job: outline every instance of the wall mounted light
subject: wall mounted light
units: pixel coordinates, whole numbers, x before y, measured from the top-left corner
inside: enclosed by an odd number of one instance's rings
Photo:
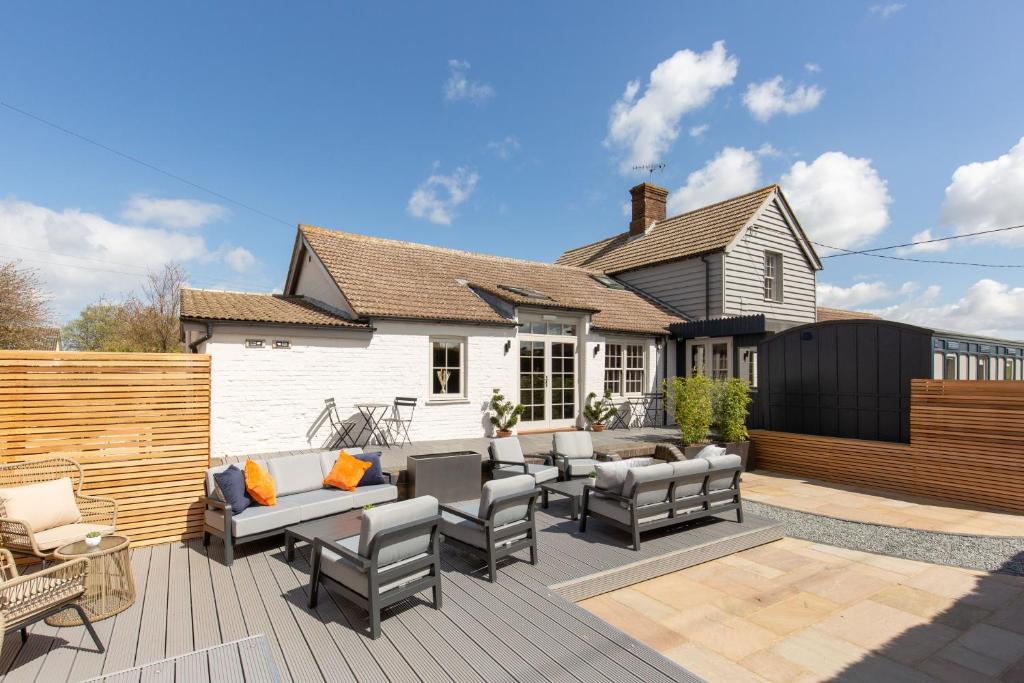
[[[504,351],[506,355],[508,354],[511,348],[512,342],[511,340],[506,340],[504,347]]]
[[[595,344],[593,354],[596,357],[599,353],[601,348],[600,344]]]

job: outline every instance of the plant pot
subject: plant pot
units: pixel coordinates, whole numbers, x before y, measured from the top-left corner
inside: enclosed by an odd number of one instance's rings
[[[504,438],[509,437],[513,434],[511,430],[499,430],[495,431],[498,438]]]
[[[718,445],[725,446],[727,454],[738,454],[741,458],[741,465],[744,471],[748,471],[753,467],[748,456],[750,443],[749,441],[738,441],[734,442],[722,442]]]
[[[592,427],[592,431],[597,432],[602,432],[606,429],[606,425],[602,423],[594,423],[590,426]]]
[[[98,536],[96,537],[85,537],[84,540],[87,546],[92,547],[97,547],[100,543],[102,541],[102,537]]]

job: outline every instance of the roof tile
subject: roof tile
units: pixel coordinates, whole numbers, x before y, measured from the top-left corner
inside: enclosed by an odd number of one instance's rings
[[[181,293],[181,317],[190,319],[263,322],[293,325],[306,325],[353,328],[368,328],[368,323],[349,320],[318,306],[301,296],[290,296],[219,291],[182,288]]]

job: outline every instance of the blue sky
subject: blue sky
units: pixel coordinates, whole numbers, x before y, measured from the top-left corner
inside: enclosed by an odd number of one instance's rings
[[[62,319],[101,295],[114,298],[136,286],[141,272],[170,259],[182,260],[197,286],[268,291],[281,287],[297,222],[524,258],[552,260],[563,250],[623,230],[628,188],[643,178],[627,169],[632,160],[661,160],[668,165],[654,180],[670,189],[677,210],[779,180],[812,239],[862,248],[905,242],[927,229],[933,237],[1024,222],[1024,120],[1020,117],[1024,66],[1016,47],[1024,9],[1019,3],[908,2],[904,3],[644,3],[642,16],[631,6],[608,3],[428,4],[338,3],[6,3],[0,9],[0,101],[27,111],[282,219],[279,223],[0,107],[0,255],[40,268]],[[852,256],[828,259],[819,279],[822,303],[880,311],[911,322],[1024,337],[1024,274],[1022,270],[945,266]],[[906,257],[1021,264],[1023,229],[993,240],[961,239],[942,252],[917,250]]]

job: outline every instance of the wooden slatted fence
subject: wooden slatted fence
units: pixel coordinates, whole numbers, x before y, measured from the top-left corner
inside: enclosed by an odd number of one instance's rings
[[[0,351],[0,461],[14,461],[58,455],[70,457],[81,463],[85,471],[85,492],[118,499],[118,531],[130,537],[134,545],[145,545],[192,537],[201,533],[203,480],[210,458],[210,359],[208,355],[182,354],[93,353]]]
[[[969,381],[912,380],[910,444],[847,439],[759,430],[750,431],[759,468],[834,482],[890,490],[1014,512],[1024,512],[1024,381]]]

